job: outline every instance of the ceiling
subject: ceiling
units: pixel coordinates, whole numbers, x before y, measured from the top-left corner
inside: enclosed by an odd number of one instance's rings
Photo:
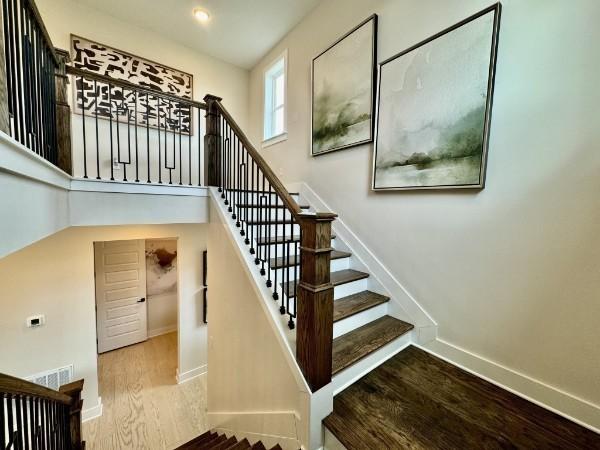
[[[124,21],[155,32],[174,41],[203,53],[247,69],[252,67],[289,31],[321,1],[319,0],[80,0],[81,2]],[[201,23],[192,16],[192,10],[197,7],[207,10],[211,16],[209,22]]]

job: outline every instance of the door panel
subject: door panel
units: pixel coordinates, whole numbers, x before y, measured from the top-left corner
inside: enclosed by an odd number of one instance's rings
[[[146,296],[145,240],[132,240],[128,241],[100,242],[94,244],[95,254],[96,288],[98,352],[101,353],[143,341],[147,339],[147,302],[142,301]]]

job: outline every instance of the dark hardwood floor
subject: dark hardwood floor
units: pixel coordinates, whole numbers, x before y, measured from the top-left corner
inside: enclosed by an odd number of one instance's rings
[[[324,420],[326,427],[350,450],[407,449],[532,449],[600,449],[600,435],[595,433],[447,363],[415,347],[411,346],[368,374],[334,398],[334,412]]]

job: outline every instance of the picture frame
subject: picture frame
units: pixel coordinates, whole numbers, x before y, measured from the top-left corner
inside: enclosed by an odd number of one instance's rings
[[[377,73],[377,43],[378,15],[373,14],[346,33],[311,60],[311,127],[310,132],[312,157],[373,142],[374,134],[375,84]],[[355,62],[351,58],[356,54],[368,60]],[[339,79],[340,74],[350,78],[343,81]],[[331,81],[330,76],[339,78]]]
[[[375,191],[435,189],[484,189],[485,181],[501,12],[501,3],[496,3],[439,32],[380,63],[378,70],[376,118],[371,188]],[[464,66],[467,73],[460,73],[461,56],[470,60]],[[465,113],[458,118],[451,116],[453,112]],[[445,63],[443,67],[435,66],[437,61]],[[489,41],[481,41],[484,34]],[[457,43],[457,50],[451,47]],[[462,37],[469,42],[461,42]]]

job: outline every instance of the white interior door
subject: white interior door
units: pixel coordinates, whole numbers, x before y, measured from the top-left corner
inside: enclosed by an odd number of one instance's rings
[[[128,241],[98,242],[94,244],[95,254],[95,264],[98,352],[101,353],[143,341],[147,339],[146,269],[145,262],[145,240],[130,240]]]

